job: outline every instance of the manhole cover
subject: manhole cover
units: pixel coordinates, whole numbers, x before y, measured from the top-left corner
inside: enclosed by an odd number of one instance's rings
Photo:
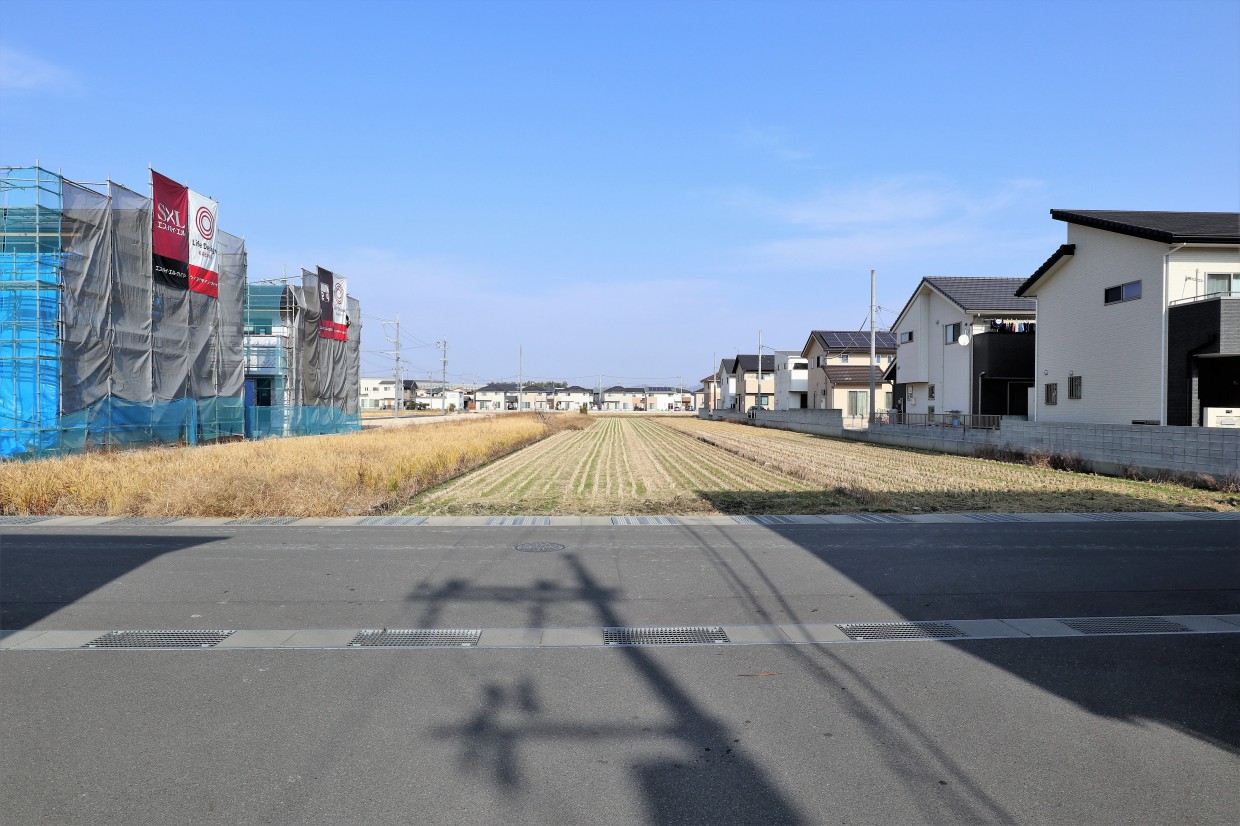
[[[514,546],[515,550],[522,552],[542,553],[547,552],[555,552],[565,550],[565,545],[557,543],[545,542],[533,542],[529,543],[521,543]]]

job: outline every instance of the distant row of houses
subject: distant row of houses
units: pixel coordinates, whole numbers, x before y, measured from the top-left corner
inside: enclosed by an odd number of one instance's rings
[[[1067,224],[1067,241],[1028,277],[926,277],[918,284],[889,331],[875,334],[876,411],[902,416],[973,415],[1024,416],[1036,421],[1209,426],[1240,426],[1240,213],[1081,211],[1055,209],[1050,216]],[[811,330],[801,351],[777,350],[769,355],[738,354],[720,362],[714,374],[703,379],[702,403],[714,409],[839,409],[855,421],[868,417],[871,366],[869,333]]]
[[[444,388],[440,386],[419,387],[416,381],[405,380],[403,384],[402,407],[435,410],[526,411],[579,411],[583,405],[592,410],[669,412],[694,410],[696,406],[694,394],[683,389],[667,386],[626,387],[617,385],[601,390],[572,385],[493,383],[473,388]],[[391,410],[396,406],[395,379],[391,377],[362,377],[360,383],[361,409],[366,410]]]

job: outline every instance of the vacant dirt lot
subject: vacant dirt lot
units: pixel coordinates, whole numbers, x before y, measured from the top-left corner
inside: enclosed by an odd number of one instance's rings
[[[590,429],[558,434],[415,498],[406,512],[420,514],[552,514],[837,513],[861,511],[1003,511],[1008,512],[1233,509],[1236,496],[1162,485],[1113,479],[968,458],[943,456],[687,418],[615,418],[600,418]]]

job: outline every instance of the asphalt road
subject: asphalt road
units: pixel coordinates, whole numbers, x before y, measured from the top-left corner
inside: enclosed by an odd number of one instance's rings
[[[7,823],[891,823],[895,822],[1234,823],[1240,810],[1240,633],[1047,637],[832,644],[410,650],[0,651],[0,818]],[[392,627],[539,628],[578,626],[802,623],[1036,617],[1240,614],[1240,523],[1144,523],[675,527],[0,529],[0,625],[9,630],[127,628],[327,629]],[[561,552],[521,553],[515,543],[561,542]]]

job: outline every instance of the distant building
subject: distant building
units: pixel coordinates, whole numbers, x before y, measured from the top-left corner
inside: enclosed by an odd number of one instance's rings
[[[871,370],[869,332],[817,330],[811,332],[800,356],[808,360],[808,389],[810,406],[815,409],[841,409],[847,425],[862,426],[868,422],[869,406],[869,386]],[[881,381],[882,370],[896,357],[896,338],[891,332],[875,332],[876,411],[883,411],[892,408],[891,385]]]

